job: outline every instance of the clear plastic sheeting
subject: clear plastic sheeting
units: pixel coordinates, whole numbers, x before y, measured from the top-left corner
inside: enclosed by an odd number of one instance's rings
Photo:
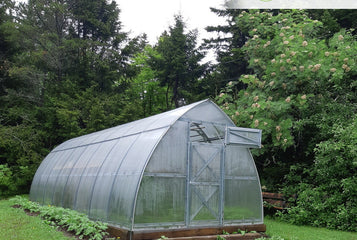
[[[210,100],[205,100],[147,118],[69,140],[58,146],[45,158],[36,173],[31,186],[30,199],[37,202],[70,208],[84,213],[94,220],[101,220],[128,230],[155,228],[177,228],[197,226],[206,226],[242,223],[246,224],[263,223],[262,201],[259,178],[247,143],[232,136],[232,130],[236,129],[235,124]],[[254,137],[255,145],[260,145],[260,130],[245,129],[243,139]]]

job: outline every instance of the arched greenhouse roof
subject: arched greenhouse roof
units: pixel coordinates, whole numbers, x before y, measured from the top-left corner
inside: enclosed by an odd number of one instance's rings
[[[69,140],[61,144],[48,154],[39,167],[33,180],[29,198],[42,204],[49,204],[74,209],[87,214],[93,219],[98,219],[115,224],[126,229],[134,229],[136,218],[143,222],[154,221],[145,217],[146,210],[160,207],[161,202],[154,206],[150,206],[138,198],[139,193],[143,196],[148,193],[139,189],[146,170],[146,179],[156,178],[173,179],[173,184],[182,184],[177,188],[184,191],[187,173],[188,142],[218,142],[222,145],[228,135],[236,125],[210,100],[204,100],[183,107],[140,120],[118,126]],[[170,198],[176,209],[172,216],[180,221],[191,221],[184,218],[185,197],[180,202]],[[254,187],[260,185],[254,162],[248,166],[245,174],[252,174],[245,179],[254,182]],[[261,199],[254,191],[253,195],[258,199],[258,213],[254,213],[257,219],[261,219]],[[239,155],[251,162],[250,150],[245,150]],[[243,138],[239,138],[240,143],[247,144],[243,141],[250,138],[251,132],[245,132]],[[197,205],[197,211],[192,219],[199,215],[202,207]],[[219,218],[214,208],[208,210]],[[238,137],[231,133],[232,142]],[[227,155],[233,158],[234,154],[228,151]],[[209,190],[211,196],[218,191]],[[138,200],[139,207],[135,213]],[[162,184],[169,183],[166,179]],[[152,191],[159,191],[157,187]],[[207,149],[206,152],[215,151]],[[222,156],[219,151],[218,156]]]

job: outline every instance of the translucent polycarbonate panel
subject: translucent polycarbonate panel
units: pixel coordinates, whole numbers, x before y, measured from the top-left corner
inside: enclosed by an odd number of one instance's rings
[[[220,196],[219,185],[191,185],[190,192],[190,225],[196,225],[200,222],[204,222],[208,220],[211,221],[219,221],[220,215],[219,211],[220,207]]]
[[[135,125],[127,124],[123,125],[122,125],[111,128],[104,131],[100,134],[96,140],[98,142],[108,141],[117,139],[118,138],[126,136],[128,131],[130,131],[131,128],[135,127]]]
[[[225,124],[225,123],[229,126],[234,126],[233,122],[229,119],[227,115],[220,110],[216,105],[209,101],[205,101],[191,109],[181,117],[184,119],[188,119],[191,121],[197,121],[199,122],[203,120],[207,122],[213,122]]]
[[[262,222],[262,203],[261,198],[260,185],[258,180],[245,180],[225,179],[225,185],[224,218],[225,222],[232,222],[255,223]]]
[[[256,178],[258,177],[257,174],[254,161],[251,156],[249,149],[243,147],[231,145],[227,145],[226,150],[225,156],[226,174],[225,172],[226,177],[232,176],[233,177],[239,177],[248,176]]]
[[[171,127],[162,139],[156,148],[144,172],[151,173],[168,173],[187,174],[187,146],[187,132],[188,124],[185,122],[179,121],[172,125]]]
[[[175,174],[170,175],[169,173],[165,176],[144,176],[141,183],[136,205],[135,214],[135,227],[140,227],[140,225],[147,224],[155,227],[155,223],[160,223],[159,227],[167,224],[169,227],[173,222],[183,225],[185,220],[185,212],[186,200],[185,196],[186,190],[186,177],[175,177]]]
[[[113,128],[114,132],[110,137],[111,138],[117,138],[122,136],[126,136],[134,134],[139,134],[142,132],[148,131],[152,129],[159,128],[171,125],[174,121],[176,119],[170,119],[170,121],[160,121],[160,119],[165,118],[166,113],[162,113],[164,114],[155,115],[144,119],[139,120],[123,125],[116,127],[118,128]],[[152,125],[157,122],[159,122],[154,126]]]
[[[74,208],[74,202],[75,204],[79,183],[80,185],[81,178],[87,166],[87,165],[90,161],[100,145],[101,144],[94,144],[92,145],[88,145],[83,153],[76,161],[71,170],[68,176],[68,177],[63,193],[63,207],[68,208]]]
[[[227,128],[227,138],[226,140],[227,144],[236,144],[252,148],[260,148],[261,146],[261,135],[262,131],[259,129],[242,128],[234,127],[231,127]]]
[[[46,183],[48,176],[49,175],[45,173],[49,171],[50,171],[50,167],[55,164],[56,160],[60,155],[61,154],[54,152],[50,152],[52,153],[48,154],[41,164],[37,170],[33,180],[32,183],[30,193],[30,199],[37,202],[42,203],[43,201],[44,187]]]
[[[221,211],[220,211],[222,203],[221,193],[222,183],[221,165],[223,150],[223,145],[212,144],[208,143],[191,143],[190,152],[190,160],[189,193],[190,204],[189,211],[189,219],[190,225],[197,225],[208,224],[208,222],[214,222],[219,223],[221,216]]]
[[[222,145],[204,144],[199,143],[195,145],[193,142],[191,149],[191,157],[190,166],[191,172],[190,181],[195,182],[203,182],[207,183],[214,182],[219,182],[221,174],[220,164],[222,149]]]
[[[58,151],[66,149],[71,148],[82,145],[81,143],[84,141],[87,135],[83,136],[75,138],[68,140],[65,142],[56,147],[53,151]]]
[[[190,125],[190,141],[192,142],[196,142],[215,143],[215,144],[222,143],[223,145],[225,136],[226,130],[226,126],[225,124],[221,124],[206,122],[191,122]]]
[[[63,161],[63,154],[59,153],[58,155],[56,154],[58,157],[51,159],[46,170],[42,176],[41,179],[41,188],[43,192],[41,194],[41,198],[39,202],[39,203],[44,204],[51,204],[51,198],[46,199],[46,194],[48,190],[52,190],[53,188],[54,187],[48,184],[49,180],[51,177],[51,173],[53,169],[58,163]]]
[[[250,153],[249,149],[243,147],[231,145],[227,145],[225,157],[225,173],[224,218],[224,222],[229,222],[256,223],[262,221],[262,200],[259,180],[254,161]]]
[[[156,121],[152,122],[154,123],[150,125],[150,129],[154,129],[159,128],[165,126],[167,126],[168,123],[172,124],[183,114],[189,109],[193,109],[193,105],[189,105],[177,109],[166,112],[162,115],[156,115],[157,117]]]
[[[108,204],[108,221],[113,222],[120,223],[120,226],[130,228],[132,223],[132,217],[133,205],[135,200],[136,186],[140,178],[140,174],[135,174],[131,173],[127,175],[122,174],[118,173],[120,174],[116,175],[114,186],[111,190],[111,193]]]
[[[74,209],[79,210],[77,211],[88,213],[91,199],[93,191],[94,184],[100,170],[107,156],[109,155],[117,141],[110,141],[101,143],[99,147],[92,157],[81,177],[80,183],[78,187],[78,190]]]
[[[62,151],[58,152],[59,157],[56,159],[51,159],[54,163],[48,171],[49,175],[45,186],[44,189],[43,203],[46,204],[53,204],[53,196],[54,194],[57,181],[64,164],[65,164],[67,160],[71,155],[74,151],[72,148],[71,150],[62,152]]]
[[[107,220],[107,216],[109,200],[114,180],[121,165],[126,155],[130,149],[132,145],[139,135],[134,135],[125,137],[115,140],[115,144],[112,150],[110,151],[99,170],[94,183],[93,192],[91,198],[90,209],[89,216],[94,219]]]
[[[140,179],[144,171],[144,169],[156,145],[161,138],[161,136],[167,131],[167,127],[155,130],[141,133],[131,147],[124,159],[117,173],[111,190],[111,194],[109,199],[108,218],[109,221],[120,222],[124,225],[131,224],[134,205],[135,203],[137,191],[139,190]]]
[[[64,151],[61,151],[58,153],[62,154],[61,162],[63,163],[59,169],[58,170],[58,174],[56,182],[56,185],[53,187],[54,191],[52,199],[52,204],[58,206],[63,206],[63,195],[64,189],[68,180],[68,178],[73,168],[73,166],[80,157],[84,152],[87,149],[84,147],[80,147],[78,148],[72,149]],[[66,151],[71,153],[69,157],[67,159],[65,156],[65,152],[67,155]]]
[[[105,139],[101,137],[98,138],[98,141],[102,140],[102,141],[106,140],[111,139],[115,140],[116,139],[132,135],[136,132],[141,132],[142,130],[140,126],[140,124],[132,124],[135,122],[131,122],[133,123],[130,123],[111,128],[111,133],[112,134],[108,135],[107,139]],[[140,121],[139,119],[138,121]]]

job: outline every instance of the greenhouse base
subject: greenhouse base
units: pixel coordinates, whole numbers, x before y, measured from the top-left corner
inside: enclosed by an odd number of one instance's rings
[[[140,240],[159,239],[163,236],[170,239],[174,240],[195,239],[215,239],[224,232],[232,233],[237,232],[238,228],[239,230],[247,232],[247,234],[236,234],[224,235],[225,239],[255,239],[263,236],[259,233],[248,233],[253,231],[258,232],[265,232],[266,228],[265,224],[254,224],[252,225],[240,225],[213,227],[192,228],[174,229],[150,230],[138,230],[130,231],[122,229],[112,226],[108,225],[108,232],[113,236],[118,237],[122,240]]]

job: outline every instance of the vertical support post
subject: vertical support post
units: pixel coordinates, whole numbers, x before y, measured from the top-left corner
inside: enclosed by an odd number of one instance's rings
[[[225,176],[225,144],[222,144],[220,164],[220,197],[219,216],[219,221],[220,225],[223,225],[224,215],[224,188],[225,182],[224,184]]]
[[[190,224],[190,180],[191,158],[191,152],[192,144],[190,140],[190,130],[191,122],[188,121],[187,124],[187,150],[186,173],[186,199],[185,218],[185,225],[188,227]]]

